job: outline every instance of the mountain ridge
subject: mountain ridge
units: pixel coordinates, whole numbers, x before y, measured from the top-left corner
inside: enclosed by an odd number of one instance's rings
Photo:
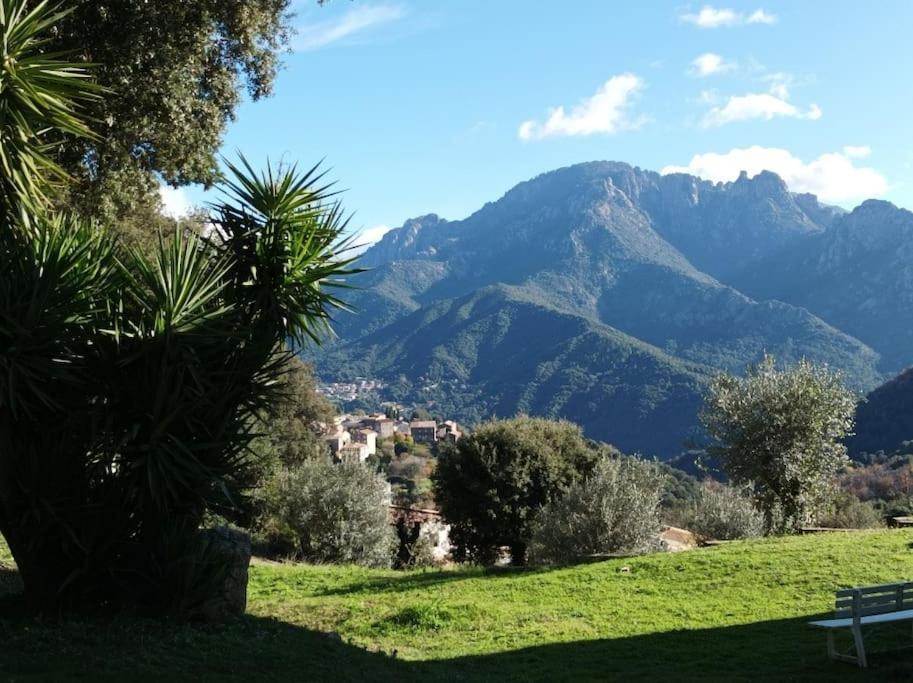
[[[662,175],[619,162],[588,162],[541,174],[517,185],[462,220],[447,221],[432,213],[404,222],[365,252],[361,262],[372,269],[353,278],[355,305],[363,314],[339,317],[340,342],[313,354],[318,372],[333,378],[367,374],[398,383],[397,399],[422,401],[419,378],[436,373],[468,388],[454,390],[459,400],[436,395],[434,401],[447,400],[455,418],[478,420],[488,409],[498,416],[532,408],[556,416],[575,417],[587,430],[624,446],[668,457],[675,454],[671,437],[658,437],[659,413],[647,410],[643,419],[624,414],[622,401],[645,406],[667,386],[699,388],[717,370],[739,372],[768,352],[789,363],[805,356],[840,369],[857,391],[871,390],[892,369],[878,354],[885,344],[873,334],[874,348],[818,312],[829,308],[796,304],[797,297],[765,295],[763,277],[784,254],[803,253],[859,220],[900,220],[895,240],[908,234],[894,205],[870,204],[859,215],[820,203],[813,195],[792,193],[778,176],[769,172],[716,184],[685,174]],[[496,332],[498,315],[538,343],[525,351],[541,365],[555,364],[548,389],[565,401],[549,401],[540,392],[537,372],[514,350],[485,340]],[[666,404],[664,418],[678,436],[693,437],[695,409],[691,389],[680,394],[680,410]],[[625,393],[597,392],[580,378],[581,374],[624,384]],[[617,425],[607,432],[602,417],[623,415],[641,429],[642,441]],[[642,381],[618,368],[617,358],[643,358]],[[563,328],[564,337],[550,337],[535,334],[535,326]],[[582,351],[583,338],[603,349],[602,361]],[[586,396],[595,407],[583,409],[573,392]]]

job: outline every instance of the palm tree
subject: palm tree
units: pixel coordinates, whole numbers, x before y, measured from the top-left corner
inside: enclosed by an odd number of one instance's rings
[[[26,0],[0,0],[0,31],[5,36],[0,57],[0,159],[6,175],[0,187],[0,530],[11,548],[28,595],[36,605],[129,604],[164,610],[205,598],[219,572],[207,574],[198,529],[206,512],[228,513],[239,508],[258,471],[248,446],[274,396],[290,353],[328,333],[332,310],[345,305],[335,294],[353,270],[345,253],[344,216],[317,167],[302,173],[293,167],[256,172],[244,161],[229,165],[223,200],[214,206],[207,235],[178,229],[149,256],[120,245],[113,230],[53,212],[47,199],[64,177],[54,162],[53,141],[62,135],[92,134],[79,117],[79,101],[96,95],[85,70],[42,52],[41,37],[62,15],[45,1],[28,10]]]

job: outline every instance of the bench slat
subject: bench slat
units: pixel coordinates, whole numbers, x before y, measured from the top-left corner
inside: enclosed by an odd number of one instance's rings
[[[913,610],[906,610],[899,612],[871,615],[861,618],[861,625],[898,622],[903,621],[913,621]],[[834,619],[820,620],[809,622],[809,626],[826,629],[833,629],[848,628],[852,626],[853,619]]]
[[[899,583],[841,589],[836,591],[835,596],[838,598],[847,597],[851,597],[855,591],[859,591],[863,596],[871,594],[885,593],[897,590],[899,588],[903,590],[913,590],[913,582],[903,582]]]
[[[905,604],[909,604],[913,605],[913,596],[898,601],[897,596],[889,594],[885,596],[871,596],[860,599],[860,606],[865,607],[877,605],[892,605],[900,607]],[[850,609],[853,605],[853,599],[841,599],[835,602],[835,609]]]

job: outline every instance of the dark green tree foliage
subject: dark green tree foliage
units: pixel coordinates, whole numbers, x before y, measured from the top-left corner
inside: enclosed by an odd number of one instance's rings
[[[725,473],[735,485],[751,487],[764,515],[767,530],[781,532],[793,530],[812,523],[826,508],[833,496],[836,474],[849,462],[842,441],[852,430],[856,398],[844,385],[840,374],[804,360],[787,369],[778,369],[773,357],[768,356],[759,364],[749,369],[744,379],[723,373],[712,384],[702,414],[702,422],[714,442],[708,453],[719,460]]]
[[[271,406],[262,428],[262,435],[257,441],[258,446],[273,464],[289,467],[293,467],[307,460],[328,456],[327,443],[321,438],[327,424],[331,423],[336,412],[334,405],[318,393],[312,367],[294,356],[289,359],[276,402]]]
[[[47,50],[70,52],[95,65],[96,82],[115,95],[95,100],[87,110],[99,129],[97,138],[65,136],[68,142],[58,159],[79,181],[72,194],[85,214],[109,220],[151,216],[158,201],[156,173],[171,184],[197,183],[213,184],[218,178],[217,154],[227,122],[232,119],[244,91],[255,100],[270,94],[279,64],[278,57],[289,36],[289,0],[71,0],[67,5],[74,10],[55,25]]]
[[[457,559],[489,563],[497,559],[500,548],[508,546],[514,564],[524,564],[536,515],[543,506],[554,499],[592,469],[598,452],[588,445],[577,426],[570,422],[525,417],[485,422],[472,434],[442,447],[434,477],[435,496],[444,518],[451,526],[451,537]]]
[[[41,209],[44,175],[35,171],[24,184],[0,186],[0,461],[0,528],[18,565],[27,596],[38,605],[135,604],[157,610],[187,608],[201,562],[198,529],[204,513],[236,510],[256,473],[248,447],[261,417],[273,401],[288,360],[287,340],[302,345],[326,332],[330,309],[343,304],[327,290],[348,267],[339,255],[344,222],[314,170],[303,175],[291,168],[258,174],[246,166],[230,168],[235,180],[225,184],[226,198],[210,217],[215,231],[210,239],[179,232],[150,257],[120,246],[112,230]],[[54,130],[70,132],[75,85],[85,74],[61,71],[49,81],[40,68],[24,73],[20,66],[42,48],[36,43],[13,60],[5,53],[0,60],[0,111],[7,112],[3,132],[26,141],[10,148],[10,164],[28,174],[51,163],[53,150],[45,146]],[[36,7],[38,21],[20,11],[24,0],[0,0],[3,33],[39,33],[49,26],[47,5]],[[26,110],[11,82],[31,88],[38,109],[30,114],[47,125],[24,125]]]

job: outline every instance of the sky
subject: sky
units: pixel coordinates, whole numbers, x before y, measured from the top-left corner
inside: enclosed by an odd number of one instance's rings
[[[462,219],[519,183],[543,172],[583,161],[614,160],[665,173],[683,170],[713,181],[734,180],[743,169],[753,176],[765,168],[781,175],[793,191],[816,193],[822,201],[850,208],[873,196],[913,210],[913,52],[908,47],[913,8],[911,0],[825,0],[701,3],[520,0],[332,0],[320,7],[315,0],[295,0],[294,37],[271,98],[243,104],[227,130],[222,152],[230,158],[239,150],[255,163],[295,161],[306,168],[322,159],[339,188],[353,228],[367,244],[411,217],[434,212],[448,219]],[[162,189],[166,208],[174,213],[208,198],[200,188]]]

